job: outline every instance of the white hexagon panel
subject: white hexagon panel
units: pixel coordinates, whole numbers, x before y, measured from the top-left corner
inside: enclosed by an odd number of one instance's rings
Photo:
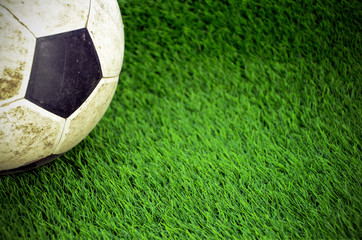
[[[117,84],[118,80],[118,76],[111,78],[103,78],[96,88],[88,98],[72,115],[67,118],[65,126],[62,137],[54,153],[59,154],[63,153],[71,149],[88,135],[95,126],[100,120],[104,114],[108,107],[113,97]]]
[[[0,6],[0,31],[1,29],[0,39],[0,106],[18,99],[24,97],[31,70],[36,40],[34,36],[20,23],[16,19],[8,10]]]
[[[123,25],[119,8],[116,0],[2,0],[0,4],[0,72],[1,76],[0,83],[0,175],[23,171],[39,166],[64,153],[72,148],[88,135],[101,118],[107,109],[114,95],[123,61],[124,45]]]
[[[117,2],[116,1],[100,0],[93,0],[87,27],[99,56],[103,74],[104,77],[111,77],[118,76],[121,70],[124,52],[124,37],[123,24]],[[122,28],[121,31],[118,29]]]
[[[1,4],[16,16],[19,21],[23,24],[37,37],[42,37],[52,35],[77,29],[84,28],[86,24],[88,17],[90,2],[90,0],[2,0]]]
[[[53,153],[57,143],[59,142],[65,120],[24,99],[14,102],[0,109],[0,170],[6,170],[16,168],[47,157]]]

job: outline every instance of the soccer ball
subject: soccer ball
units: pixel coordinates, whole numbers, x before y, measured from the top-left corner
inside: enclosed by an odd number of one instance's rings
[[[117,0],[1,0],[0,5],[0,175],[23,171],[45,164],[71,149],[89,134],[101,118],[110,104],[116,88],[123,61],[124,45],[123,25]]]

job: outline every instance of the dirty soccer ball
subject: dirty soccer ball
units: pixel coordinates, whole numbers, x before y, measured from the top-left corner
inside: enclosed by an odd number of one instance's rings
[[[0,6],[0,175],[28,170],[44,164],[54,159],[72,148],[87,136],[104,114],[110,103],[115,92],[123,60],[124,44],[123,25],[117,0],[1,0]]]

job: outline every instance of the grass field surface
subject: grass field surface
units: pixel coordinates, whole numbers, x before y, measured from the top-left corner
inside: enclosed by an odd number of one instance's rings
[[[356,0],[343,1],[233,0],[167,1],[119,0],[125,26],[126,48],[123,68],[115,97],[104,117],[91,134],[75,148],[54,162],[34,171],[0,178],[0,238],[5,239],[225,239],[362,239],[361,211],[362,207],[361,120],[361,73],[361,34],[362,4]]]

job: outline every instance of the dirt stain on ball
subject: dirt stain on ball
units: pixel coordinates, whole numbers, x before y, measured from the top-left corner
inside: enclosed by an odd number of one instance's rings
[[[6,67],[4,69],[0,77],[0,100],[4,100],[10,98],[14,96],[19,92],[21,85],[23,77],[23,72],[25,64],[24,62],[21,62],[17,68],[13,69]]]

